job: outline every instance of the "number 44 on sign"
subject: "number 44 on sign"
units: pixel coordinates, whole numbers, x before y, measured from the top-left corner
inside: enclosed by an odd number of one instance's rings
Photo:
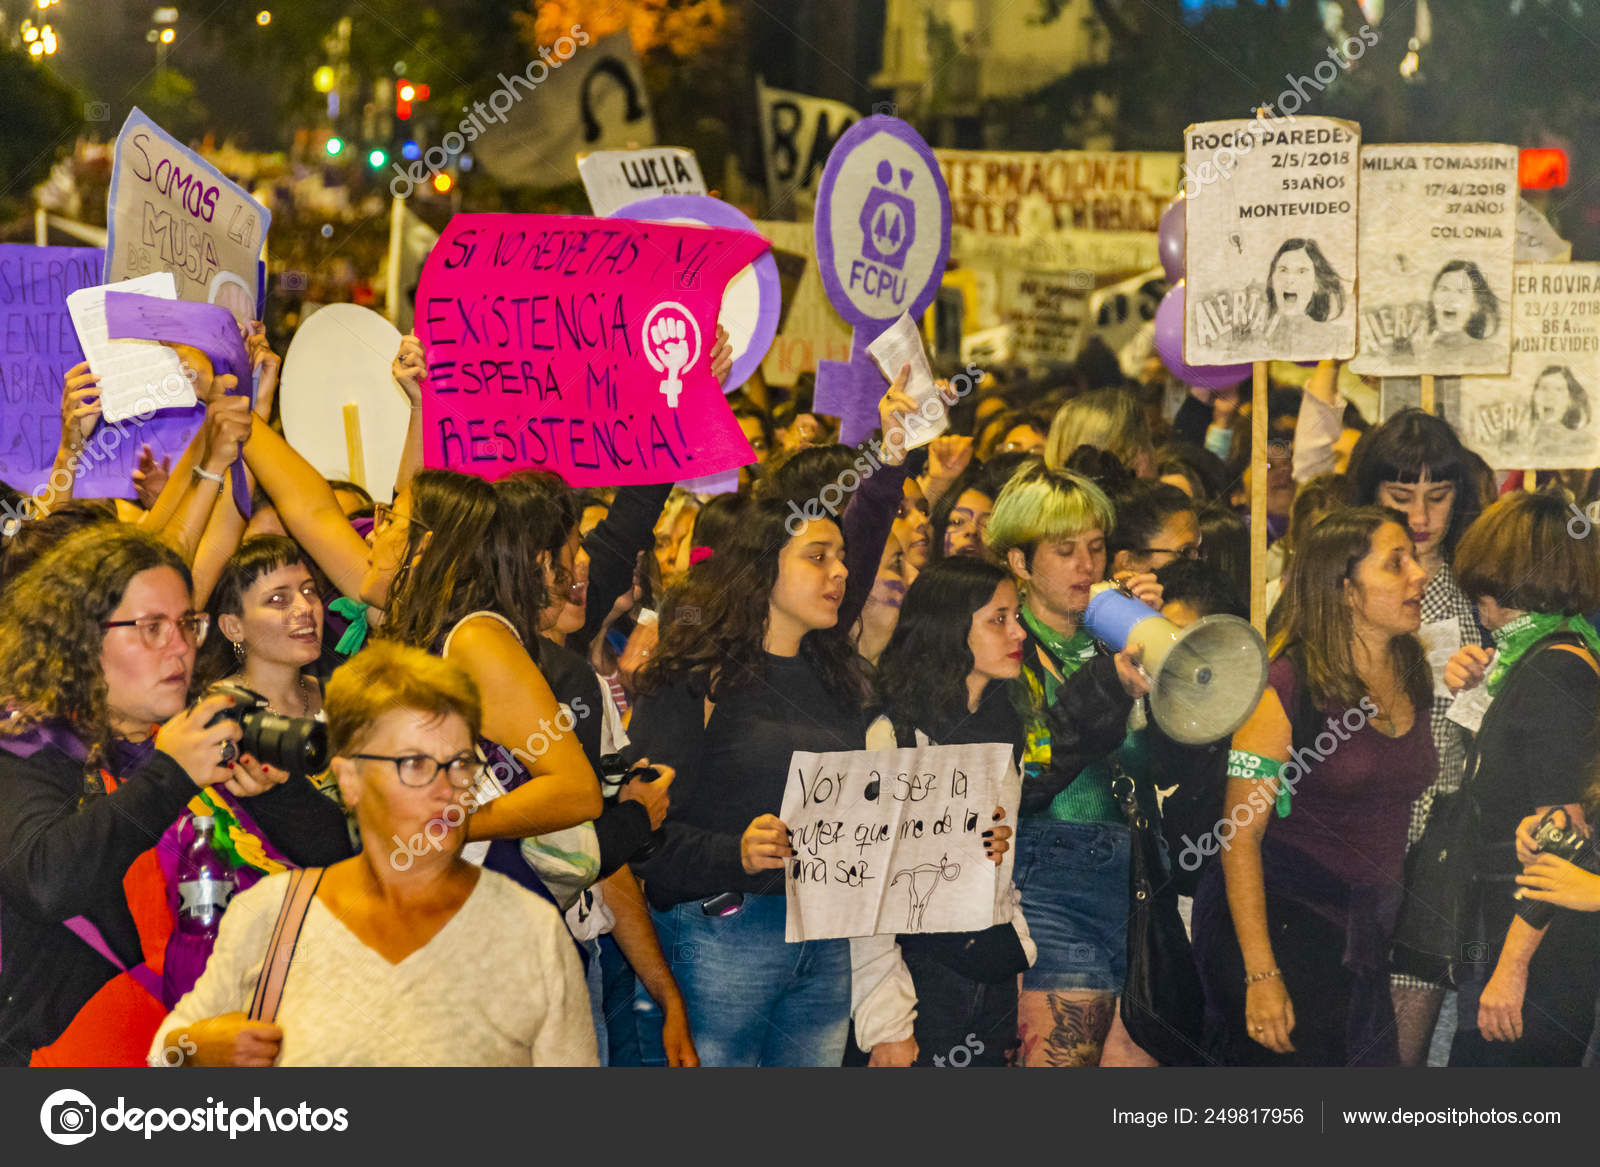
[[[786,941],[889,934],[981,930],[997,922],[1002,893],[1008,889],[1014,852],[1008,851],[998,867],[986,854],[983,833],[992,827],[995,807],[1004,808],[1007,823],[1015,821],[1021,785],[1008,745],[1001,743],[793,754],[781,813],[796,853],[786,867]]]

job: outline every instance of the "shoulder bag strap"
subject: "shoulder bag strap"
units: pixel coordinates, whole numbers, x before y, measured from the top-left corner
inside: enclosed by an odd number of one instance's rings
[[[1466,792],[1476,775],[1479,758],[1479,747],[1489,726],[1498,723],[1505,715],[1503,702],[1491,701],[1477,732],[1474,736],[1463,767],[1460,789]],[[1558,632],[1536,644],[1510,667],[1500,691],[1502,695],[1506,692],[1505,686],[1522,666],[1550,648],[1566,648],[1580,650],[1574,653],[1595,667],[1582,642],[1566,633]],[[1502,711],[1496,716],[1497,709]]]
[[[290,874],[288,886],[268,947],[249,1015],[250,1019],[271,1022],[275,1019],[298,940],[305,918],[325,870],[321,868],[297,869]]]

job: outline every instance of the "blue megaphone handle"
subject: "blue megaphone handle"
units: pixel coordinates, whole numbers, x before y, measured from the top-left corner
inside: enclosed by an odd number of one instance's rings
[[[1157,615],[1148,605],[1115,588],[1108,588],[1091,597],[1083,622],[1094,637],[1117,651],[1123,651],[1135,625]]]

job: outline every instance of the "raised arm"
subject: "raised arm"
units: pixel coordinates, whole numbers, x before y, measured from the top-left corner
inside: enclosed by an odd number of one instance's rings
[[[76,470],[83,449],[101,416],[97,376],[91,372],[86,361],[74,366],[64,374],[61,410],[61,433],[55,458],[45,481],[36,487],[31,497],[37,517],[43,517],[74,497]]]
[[[448,659],[466,669],[486,698],[482,734],[509,750],[530,773],[530,779],[511,792],[478,808],[468,821],[469,839],[522,838],[572,827],[598,817],[604,809],[598,780],[574,732],[562,732],[556,725],[561,708],[547,682],[516,637],[501,622],[485,617],[465,622],[450,640]]]
[[[345,596],[357,596],[368,564],[368,546],[349,523],[334,493],[323,476],[268,425],[254,426],[244,447],[245,462],[272,501],[288,533],[302,545]]]
[[[145,521],[146,527],[158,523],[154,532],[192,566],[201,540],[220,498],[227,490],[227,476],[236,465],[239,449],[252,431],[254,415],[246,398],[218,396],[209,401],[197,442],[193,443],[178,466],[184,477],[173,474]],[[178,498],[163,520],[156,518],[170,492]],[[230,495],[226,509],[234,510]]]
[[[425,352],[420,341],[413,333],[404,337],[390,369],[395,381],[406,396],[410,410],[408,426],[393,489],[395,496],[408,487],[413,476],[423,465],[423,425],[421,384],[426,374]]]
[[[1334,446],[1343,428],[1344,401],[1336,388],[1340,361],[1324,360],[1319,363],[1305,385],[1293,447],[1293,476],[1297,482],[1303,482],[1334,469],[1336,460]]]

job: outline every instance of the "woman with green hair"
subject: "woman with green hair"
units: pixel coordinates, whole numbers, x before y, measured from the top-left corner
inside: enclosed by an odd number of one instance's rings
[[[1022,672],[1011,690],[1026,732],[1015,880],[1038,950],[1037,962],[1023,974],[1018,1013],[1023,1065],[1098,1065],[1125,976],[1129,833],[1112,790],[1111,770],[1098,764],[1124,744],[1135,700],[1150,690],[1134,656],[1107,651],[1082,624],[1092,590],[1107,574],[1106,540],[1115,520],[1108,496],[1086,478],[1036,462],[1024,466],[999,494],[987,533],[989,551],[1009,567],[1024,593],[1022,620],[1027,633]],[[1161,590],[1152,575],[1129,573],[1121,583],[1152,608],[1159,608]]]

